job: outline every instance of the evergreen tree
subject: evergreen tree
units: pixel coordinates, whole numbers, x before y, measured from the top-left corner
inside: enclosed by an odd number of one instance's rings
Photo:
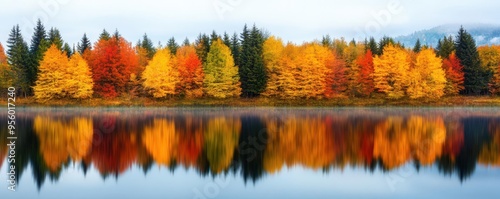
[[[236,66],[240,66],[240,60],[241,48],[239,40],[237,33],[234,33],[231,39],[231,44],[230,46],[231,50],[234,60]]]
[[[200,34],[196,40],[195,43],[196,53],[202,62],[204,66],[207,60],[207,55],[210,49],[210,38],[205,34]]]
[[[113,36],[116,41],[120,40],[121,36],[118,30],[116,28],[115,31],[113,35]]]
[[[64,42],[58,29],[56,28],[51,28],[48,35],[49,45],[49,46],[53,44],[60,50],[62,50]]]
[[[396,43],[393,38],[385,36],[380,40],[379,45],[379,47],[377,53],[378,51],[378,55],[381,55],[384,50],[385,47],[390,44],[395,45]],[[397,45],[395,46],[399,46],[401,45]]]
[[[417,39],[417,40],[413,49],[413,50],[415,53],[419,53],[420,52],[422,48],[421,44],[420,39]]]
[[[229,47],[231,47],[231,40],[229,35],[225,32],[224,31],[223,37],[222,39],[225,45]]]
[[[47,39],[47,35],[44,27],[40,19],[38,19],[36,27],[34,29],[34,33],[31,40],[31,43],[29,51],[30,57],[31,66],[30,67],[33,71],[32,70],[31,78],[29,84],[30,86],[34,86],[34,84],[37,78],[39,64],[43,57],[49,46],[49,42]]]
[[[84,34],[81,40],[81,45],[80,42],[77,46],[77,49],[79,53],[83,55],[83,54],[87,49],[90,50],[92,45],[90,41],[87,37],[85,33]]]
[[[183,42],[183,46],[190,46],[191,45],[189,40],[190,39],[186,38],[185,39]]]
[[[103,28],[103,32],[100,34],[99,39],[100,40],[109,40],[111,37],[109,33],[104,29]]]
[[[66,54],[69,59],[74,53],[74,52],[71,48],[68,43],[65,43],[63,47],[63,50]]]
[[[368,49],[372,52],[374,56],[376,55],[380,55],[381,53],[381,52],[378,48],[376,40],[372,37],[371,37],[367,45],[366,44],[367,49]]]
[[[47,41],[47,35],[44,27],[40,19],[37,21],[37,25],[34,29],[34,33],[31,42],[30,50],[30,54],[31,54],[33,59],[37,62],[39,62],[43,57],[44,52],[48,49],[49,44]],[[38,66],[38,64],[35,65]]]
[[[19,87],[21,91],[25,96],[33,93],[31,88],[36,80],[35,73],[36,75],[36,69],[30,61],[30,56],[28,46],[24,40],[21,34],[20,30],[19,25],[15,25],[12,29],[7,42],[8,51],[7,49],[8,61],[9,65],[11,66],[16,76],[14,84],[18,89]]]
[[[489,70],[481,67],[481,65],[478,50],[477,52],[476,44],[472,36],[462,27],[461,28],[457,36],[455,45],[457,58],[459,59],[461,64],[464,68],[464,85],[465,89],[462,93],[467,95],[471,94],[475,95],[487,93],[488,89],[488,84],[492,76],[492,72]]]
[[[217,34],[215,30],[213,31],[212,32],[210,36],[210,45],[214,42],[218,40],[219,39],[221,39],[219,35]]]
[[[247,26],[245,25],[243,32],[241,36],[242,42],[242,48],[240,60],[239,72],[241,84],[242,92],[242,96],[247,97],[255,97],[260,95],[265,89],[267,79],[263,57],[263,50],[264,38],[262,33],[254,24],[252,30],[248,30]]]
[[[331,38],[330,35],[325,35],[327,36],[323,36],[322,41],[321,40],[322,45],[328,48],[330,48],[332,46],[332,42],[333,43]]]
[[[156,50],[153,45],[153,43],[148,37],[146,33],[145,33],[141,42],[140,40],[138,45],[142,48],[145,49],[147,53],[147,57],[150,59],[152,59],[156,52]]]
[[[175,55],[179,47],[180,47],[176,42],[174,37],[173,37],[169,39],[167,43],[167,46],[171,53]]]
[[[436,49],[436,54],[442,58],[445,59],[449,58],[450,54],[454,51],[455,51],[455,44],[452,37],[451,36],[447,37],[445,36],[441,41],[441,38],[438,42],[438,45]]]

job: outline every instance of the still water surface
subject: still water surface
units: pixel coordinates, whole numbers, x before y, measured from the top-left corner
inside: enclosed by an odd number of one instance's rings
[[[7,127],[4,122],[0,122],[0,161],[1,173],[0,192],[1,198],[241,198],[486,198],[500,198],[500,108],[346,108],[338,109],[294,108],[251,108],[227,109],[194,108],[172,109],[163,108],[151,109],[118,108],[104,109],[88,109],[63,108],[59,109],[18,109],[16,123],[18,138],[16,146],[16,166],[19,180],[16,193],[7,190]],[[0,112],[0,121],[6,121],[8,116]]]

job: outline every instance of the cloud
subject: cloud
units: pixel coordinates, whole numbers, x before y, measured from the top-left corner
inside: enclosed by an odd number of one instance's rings
[[[60,29],[65,40],[71,43],[77,43],[85,31],[94,42],[104,27],[111,32],[117,29],[129,40],[135,42],[146,32],[155,41],[164,43],[172,36],[180,41],[187,37],[192,40],[201,32],[210,32],[215,29],[218,33],[225,31],[232,33],[236,31],[240,32],[244,24],[255,24],[286,40],[297,42],[314,40],[326,34],[338,37],[354,38],[363,35],[373,35],[377,37],[385,35],[395,36],[409,33],[422,29],[426,29],[446,23],[496,23],[497,11],[493,8],[499,8],[500,2],[484,0],[470,1],[456,1],[446,0],[437,2],[432,0],[413,1],[399,0],[372,1],[364,0],[341,1],[319,0],[188,0],[178,1],[148,0],[134,1],[112,0],[4,0],[0,9],[0,41],[4,44],[13,25],[18,24],[24,27],[23,33],[26,40],[30,39],[33,26],[33,21],[40,17],[44,19],[46,27],[56,27]],[[397,14],[391,14],[390,22],[386,24],[378,22],[376,14],[387,11],[392,2],[399,3],[404,10]]]

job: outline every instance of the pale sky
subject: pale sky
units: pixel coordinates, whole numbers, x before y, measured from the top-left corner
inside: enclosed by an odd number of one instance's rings
[[[144,0],[137,1],[124,0],[0,0],[0,41],[4,46],[13,25],[20,24],[25,41],[30,42],[36,18],[41,18],[47,30],[54,26],[60,30],[64,40],[71,45],[78,42],[85,32],[94,43],[103,29],[113,32],[117,29],[129,41],[135,43],[146,32],[156,45],[160,41],[163,45],[172,35],[179,43],[187,37],[192,41],[200,32],[209,33],[215,29],[219,34],[225,31],[229,33],[240,32],[245,24],[256,25],[285,40],[298,43],[319,39],[324,35],[329,34],[334,37],[344,37],[349,40],[353,38],[364,38],[368,36],[380,37],[384,35],[394,36],[405,35],[416,31],[450,23],[457,24],[477,23],[498,24],[500,1],[492,0],[422,0],[418,1],[402,0],[384,0],[380,1],[368,0],[228,0]]]

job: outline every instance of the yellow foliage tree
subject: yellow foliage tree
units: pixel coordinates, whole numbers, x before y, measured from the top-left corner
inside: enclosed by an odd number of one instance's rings
[[[39,100],[46,100],[54,98],[61,98],[65,97],[64,92],[65,85],[66,81],[66,68],[68,65],[68,60],[66,55],[61,51],[53,44],[46,52],[41,62],[40,62],[38,78],[34,87],[35,98]]]
[[[204,133],[204,145],[206,152],[208,161],[211,169],[213,173],[217,174],[223,171],[229,167],[233,158],[234,152],[238,145],[239,137],[241,129],[241,121],[237,119],[233,119],[222,117],[217,117],[219,118],[214,118],[208,121],[206,129]]]
[[[220,98],[224,98],[237,97],[241,95],[241,90],[238,72],[238,67],[234,65],[234,60],[231,54],[231,50],[219,39],[215,41],[213,41],[208,54],[206,63],[203,68],[205,74],[205,78],[203,83],[204,89],[205,94],[211,97]]]
[[[489,84],[489,89],[492,94],[496,95],[500,95],[500,46],[482,46],[478,48],[478,51],[481,62],[482,67],[486,69],[490,70],[493,72],[493,76]]]
[[[76,53],[77,54],[72,55],[69,61],[69,65],[66,68],[66,81],[67,87],[64,89],[67,96],[77,99],[81,99],[90,98],[93,93],[93,78],[92,80],[90,69],[87,63],[80,54]]]
[[[415,65],[410,69],[409,78],[409,83],[408,87],[407,92],[410,98],[414,99],[419,98],[427,98],[438,99],[444,95],[444,91],[447,81],[445,72],[442,68],[442,62],[441,58],[437,57],[433,49],[425,49],[420,51],[416,57]]]
[[[34,130],[40,142],[40,150],[43,156],[45,162],[49,169],[54,172],[59,170],[63,164],[67,161],[69,156],[75,162],[81,161],[88,153],[92,144],[93,132],[93,124],[91,118],[76,117],[68,121],[60,119],[41,116],[37,116],[34,120]]]
[[[284,69],[282,65],[282,56],[284,49],[284,45],[281,39],[274,36],[270,36],[264,43],[263,48],[263,56],[264,62],[266,69],[266,73],[268,77],[267,86],[266,84],[266,89],[262,95],[268,97],[275,97],[279,96],[283,90],[282,74]]]
[[[168,48],[163,48],[158,51],[146,67],[142,75],[142,79],[144,79],[143,86],[156,98],[162,98],[176,94],[176,87],[180,81],[179,73],[176,67],[175,68],[174,60],[170,51]]]
[[[14,74],[12,70],[7,61],[7,57],[5,53],[4,49],[1,43],[0,44],[0,89],[2,89],[2,91],[0,91],[0,93],[4,93],[4,92],[8,87],[12,86],[13,74]]]
[[[300,56],[296,57],[296,73],[301,75],[295,76],[295,80],[297,85],[296,96],[300,98],[321,98],[324,96],[326,85],[326,75],[328,71],[326,64],[328,60],[332,58],[333,54],[329,49],[317,43],[312,43],[310,44],[306,44],[300,48]]]
[[[92,95],[93,82],[91,76],[90,70],[85,60],[78,54],[73,55],[69,61],[67,55],[61,51],[53,44],[46,52],[43,59],[40,64],[39,69],[38,78],[34,87],[35,98],[38,100],[47,100],[55,98],[66,98],[81,99],[90,98]]]
[[[405,96],[405,92],[408,85],[409,74],[408,73],[410,66],[408,53],[403,49],[399,47],[390,44],[385,47],[381,56],[376,56],[373,61],[374,63],[374,75],[373,73],[375,87],[378,91],[386,94],[388,98],[392,98],[397,99]]]

